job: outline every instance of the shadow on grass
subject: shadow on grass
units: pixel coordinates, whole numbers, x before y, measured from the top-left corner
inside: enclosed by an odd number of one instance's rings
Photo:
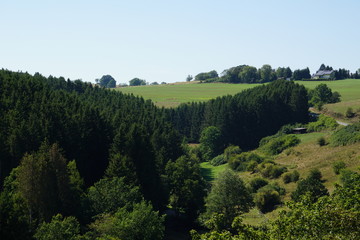
[[[201,174],[204,178],[206,181],[210,182],[214,180],[214,176],[211,169],[209,168],[201,168],[200,171],[201,169]]]

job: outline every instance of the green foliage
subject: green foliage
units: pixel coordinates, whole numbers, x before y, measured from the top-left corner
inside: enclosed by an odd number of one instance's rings
[[[287,171],[287,168],[283,166],[277,165],[275,163],[271,162],[265,162],[263,163],[258,165],[258,170],[261,174],[263,177],[272,179],[280,177],[283,173]]]
[[[300,175],[298,171],[294,170],[293,172],[288,172],[283,174],[283,182],[286,184],[292,182],[297,182],[299,179]]]
[[[310,79],[311,77],[310,71],[309,68],[304,68],[306,69],[302,69],[294,70],[292,77],[293,80],[297,80]]]
[[[234,156],[241,153],[242,152],[239,146],[234,146],[232,145],[228,147],[224,150],[224,158],[225,162],[229,162],[230,159]]]
[[[213,158],[210,162],[210,164],[214,166],[218,166],[226,163],[224,154],[220,154],[222,155],[219,155]]]
[[[258,177],[257,178],[253,178],[249,183],[250,188],[253,193],[257,192],[257,190],[269,184],[269,182],[265,179]]]
[[[335,130],[339,125],[336,121],[336,120],[332,118],[325,115],[321,114],[316,122],[312,122],[308,124],[307,129],[308,132],[317,132],[325,130]]]
[[[301,201],[302,196],[309,194],[310,199],[312,202],[316,202],[320,197],[325,196],[329,194],[327,189],[326,188],[323,184],[321,178],[322,178],[321,173],[318,169],[313,169],[312,171],[311,169],[309,176],[305,179],[303,179],[299,181],[296,189],[291,195],[292,200],[297,201],[295,202]]]
[[[218,73],[214,70],[213,70],[209,72],[200,73],[195,76],[195,80],[200,81],[205,81],[211,79],[216,78],[218,77]]]
[[[129,86],[135,86],[146,85],[146,81],[142,79],[137,78],[133,78],[133,79],[129,81]]]
[[[34,222],[32,222],[28,215],[28,208],[26,204],[25,200],[22,196],[19,191],[19,181],[17,180],[17,176],[18,168],[14,168],[11,172],[9,176],[6,177],[4,183],[0,197],[0,239],[30,239],[33,232]]]
[[[214,126],[210,126],[206,128],[201,132],[200,143],[200,149],[202,153],[203,158],[207,161],[209,161],[213,158],[219,154],[222,149],[222,144],[221,146],[222,141],[221,137],[221,133],[220,129]]]
[[[339,202],[343,208],[348,209],[346,210],[360,211],[360,174],[356,172],[349,170],[345,169],[341,171],[340,179],[341,179],[342,186],[338,185],[337,184],[334,192],[333,195],[337,202]]]
[[[340,95],[338,92],[334,92],[334,94],[332,91],[326,84],[322,83],[315,87],[315,89],[311,90],[310,89],[309,95],[310,103],[312,106],[316,106],[320,104],[323,104],[340,102]]]
[[[272,225],[271,230],[269,234],[271,239],[308,239],[312,240],[323,239],[345,239],[354,240],[359,238],[360,234],[358,230],[360,227],[360,213],[355,211],[350,211],[343,207],[337,202],[336,198],[324,196],[314,203],[311,195],[305,195],[297,203],[289,203],[287,207],[291,210],[280,212],[280,215]]]
[[[334,132],[330,139],[330,142],[332,146],[344,146],[352,144],[360,141],[360,123],[354,123],[356,124],[349,125],[342,128]]]
[[[230,168],[237,171],[247,171],[245,170],[253,171],[254,169],[254,164],[256,165],[260,163],[264,160],[263,157],[262,157],[255,153],[251,152],[243,152],[243,153],[236,155],[229,159],[228,163]]]
[[[219,174],[218,178],[216,179],[208,196],[205,200],[206,212],[201,216],[203,224],[210,219],[213,214],[223,214],[223,220],[222,220],[224,228],[230,228],[231,224],[235,217],[245,212],[248,212],[251,207],[253,206],[252,197],[249,191],[242,180],[237,174],[230,170],[226,170]]]
[[[99,81],[99,85],[102,87],[111,88],[115,88],[116,86],[116,82],[114,78],[110,75],[103,75]]]
[[[73,201],[68,170],[67,169],[66,160],[62,154],[61,150],[57,144],[50,146],[45,142],[41,147],[39,151],[33,154],[26,154],[22,160],[18,170],[19,191],[24,198],[28,206],[30,213],[30,218],[37,217],[41,220],[50,220],[55,213],[71,213]]]
[[[51,222],[48,223],[44,222],[38,227],[34,236],[37,240],[46,240],[50,239],[57,240],[76,240],[80,239],[80,225],[76,218],[71,216],[69,217],[65,217],[65,218],[60,214],[56,214],[58,215],[53,216]]]
[[[126,207],[130,207],[134,203],[140,202],[141,198],[139,187],[136,187],[126,184],[124,178],[114,177],[112,178],[106,178],[102,179],[89,188],[88,197],[93,215],[105,213],[111,213],[115,212],[119,208]]]
[[[347,118],[353,118],[355,115],[355,113],[351,107],[347,108],[345,115]]]
[[[333,163],[333,168],[334,172],[336,175],[340,174],[341,170],[345,169],[346,168],[346,164],[342,161],[337,161]]]
[[[173,209],[189,217],[190,220],[194,220],[198,215],[204,204],[205,190],[205,182],[201,175],[200,170],[199,163],[193,159],[186,157],[188,156],[183,156],[173,162],[168,162],[166,169],[167,179],[168,185],[170,192],[169,203]]]
[[[221,153],[223,147],[231,145],[239,146],[241,149],[246,150],[256,148],[261,138],[271,135],[277,132],[283,125],[296,122],[306,122],[309,116],[308,109],[307,90],[302,86],[298,85],[291,81],[279,80],[266,85],[259,86],[242,92],[233,96],[225,96],[202,103],[183,104],[175,109],[170,109],[166,110],[176,129],[190,141],[197,142],[204,127],[209,126],[215,126],[221,131],[222,139],[221,150],[217,155]]]
[[[280,153],[286,149],[295,146],[300,143],[300,139],[297,136],[293,135],[285,135],[281,136],[276,135],[272,136],[263,138],[260,142],[260,147],[262,151],[271,155],[275,155]]]
[[[320,146],[325,146],[327,144],[325,138],[323,137],[321,137],[317,139],[317,144]]]
[[[263,187],[259,189],[255,195],[254,200],[254,202],[256,206],[260,211],[264,213],[272,211],[275,207],[275,206],[280,204],[281,202],[280,196],[279,192],[274,189],[269,185]]]
[[[189,75],[186,77],[186,81],[189,82],[192,80],[193,80],[193,76],[191,75]]]
[[[126,240],[158,240],[163,239],[164,233],[164,222],[165,216],[159,215],[159,212],[153,210],[152,206],[144,201],[139,202],[141,203],[134,204],[131,210],[125,207],[118,209],[113,215],[107,214],[102,215],[93,223],[90,226],[94,233],[97,239],[112,239],[110,238]]]

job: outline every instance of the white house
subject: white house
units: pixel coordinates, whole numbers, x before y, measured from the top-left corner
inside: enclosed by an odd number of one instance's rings
[[[334,71],[332,70],[319,70],[311,77],[314,79],[329,79],[333,76],[331,76]]]

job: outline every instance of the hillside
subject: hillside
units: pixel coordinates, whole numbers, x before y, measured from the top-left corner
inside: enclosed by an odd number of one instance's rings
[[[119,88],[115,89],[124,93],[131,93],[137,96],[141,96],[146,99],[150,99],[158,106],[171,107],[175,107],[182,103],[191,102],[206,101],[220,96],[229,95],[233,95],[246,89],[261,85],[262,84],[237,84],[215,83],[205,83],[199,84],[195,83],[193,84],[174,84],[142,86]],[[342,97],[342,102],[337,104],[325,107],[331,109],[333,108],[337,111],[346,111],[345,107],[351,106],[355,109],[358,109],[360,94],[360,79],[346,79],[348,80],[328,81],[295,81],[298,83],[303,85],[307,88],[312,89],[321,83],[325,83],[334,91],[338,91]]]
[[[301,140],[301,144],[286,150],[282,153],[272,158],[275,163],[287,167],[288,171],[291,172],[297,170],[300,174],[300,178],[305,178],[308,176],[311,169],[319,169],[323,177],[325,187],[332,193],[334,190],[335,184],[340,184],[339,176],[334,173],[333,166],[334,162],[342,161],[346,164],[346,168],[353,171],[360,172],[360,142],[346,146],[342,146],[334,147],[329,145],[321,146],[318,145],[317,141],[320,137],[324,137],[328,141],[333,131],[324,131],[318,132],[297,135]],[[285,207],[281,206],[273,211],[263,214],[256,208],[252,209],[249,213],[244,214],[244,222],[253,225],[260,225],[277,218],[279,213]],[[230,167],[226,164],[214,167],[208,163],[203,163],[201,166],[203,173],[207,180],[213,182],[220,173]],[[286,184],[283,181],[282,177],[274,179],[268,179],[270,183],[277,183],[278,185],[286,190],[286,193],[282,198],[283,203],[291,200],[290,194],[295,191],[297,184],[293,182]],[[260,173],[253,173],[247,171],[237,173],[248,183],[253,179],[260,177],[262,177]],[[261,154],[261,151],[255,150],[253,152]]]

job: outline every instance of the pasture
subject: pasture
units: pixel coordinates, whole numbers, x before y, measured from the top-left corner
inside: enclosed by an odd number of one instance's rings
[[[193,102],[200,102],[207,101],[214,98],[221,96],[228,95],[233,95],[242,91],[249,88],[261,85],[259,84],[235,84],[213,83],[206,83],[202,84],[192,83],[185,83],[181,84],[152,85],[144,86],[139,86],[120,88],[115,89],[124,93],[131,93],[137,96],[141,96],[145,99],[151,99],[157,106],[162,107],[175,107],[182,103]]]
[[[175,107],[182,103],[191,102],[200,102],[209,100],[220,96],[229,95],[233,95],[246,89],[262,85],[260,84],[237,84],[215,83],[205,83],[199,84],[195,82],[188,83],[183,83],[160,85],[137,86],[133,87],[117,88],[116,90],[125,93],[131,93],[137,96],[141,96],[145,99],[151,99],[158,107]],[[356,111],[360,106],[360,79],[346,79],[348,80],[328,81],[295,81],[298,83],[303,85],[307,88],[312,89],[321,83],[325,83],[334,91],[338,91],[341,95],[342,102],[335,104],[326,105],[326,108],[335,112],[344,113],[348,107],[352,107]]]

